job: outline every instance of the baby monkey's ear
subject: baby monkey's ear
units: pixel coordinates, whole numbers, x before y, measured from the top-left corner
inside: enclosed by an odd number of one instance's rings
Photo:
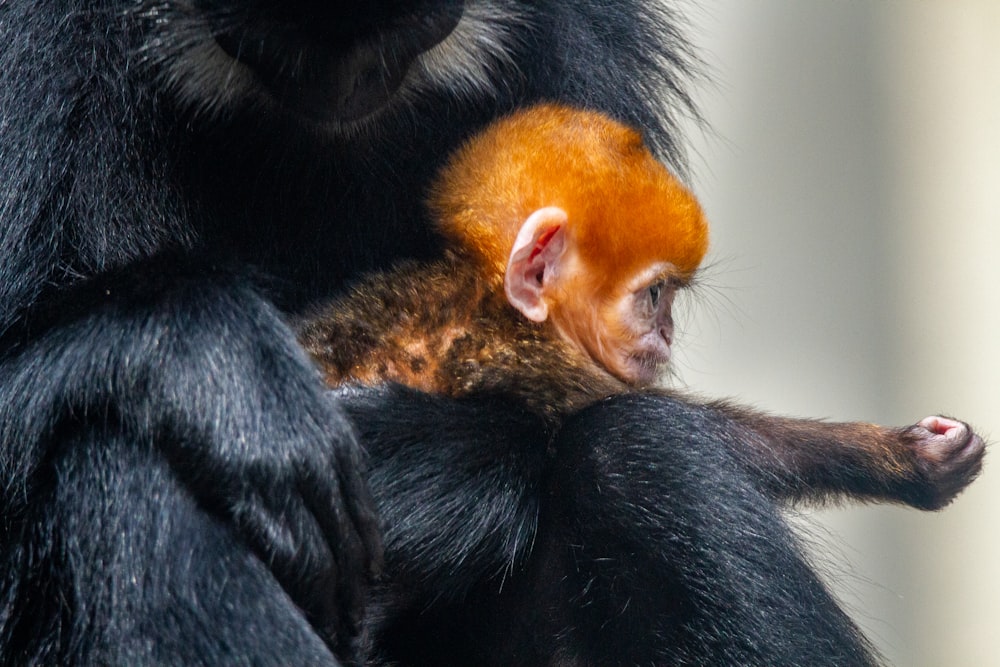
[[[505,273],[504,286],[508,301],[528,319],[537,322],[545,321],[548,316],[549,306],[544,297],[551,291],[553,282],[558,275],[569,243],[565,229],[568,217],[563,209],[556,207],[546,207],[533,212],[522,225],[512,248]]]

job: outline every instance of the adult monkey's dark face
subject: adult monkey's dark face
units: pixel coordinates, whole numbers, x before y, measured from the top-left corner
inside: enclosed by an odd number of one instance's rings
[[[446,84],[458,94],[488,90],[497,61],[505,59],[506,30],[519,20],[520,11],[511,0],[392,0],[346,3],[311,0],[190,0],[186,2],[154,2],[143,5],[150,36],[143,50],[148,60],[157,64],[166,82],[184,102],[200,112],[260,109],[289,114],[317,128],[338,128],[362,122],[409,94]]]
[[[319,122],[356,120],[382,108],[401,87],[417,58],[443,41],[454,29],[462,16],[464,2],[460,0],[430,2],[422,0],[346,3],[283,0],[275,2],[255,2],[218,11],[218,2],[205,2],[215,40],[225,53],[250,70],[264,88],[285,108]]]

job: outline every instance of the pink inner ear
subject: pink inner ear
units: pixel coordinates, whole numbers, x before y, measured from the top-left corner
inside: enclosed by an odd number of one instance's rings
[[[560,230],[560,226],[552,226],[543,232],[536,241],[532,250],[529,256],[529,261],[534,259],[543,251],[545,247],[556,233]]]

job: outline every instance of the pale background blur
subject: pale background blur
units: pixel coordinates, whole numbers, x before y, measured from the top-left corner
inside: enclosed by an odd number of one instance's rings
[[[851,2],[839,0],[685,0],[694,35],[715,81],[698,94],[712,134],[691,131],[693,184],[707,211],[714,232],[705,289],[680,310],[679,368],[682,384],[711,396],[729,396],[779,413],[903,425],[939,411],[971,422],[989,441],[1000,443],[1000,2],[966,0]],[[853,506],[810,514],[806,522],[826,547],[817,549],[848,608],[892,664],[902,667],[985,667],[1000,665],[1000,465],[996,446],[980,479],[952,505],[936,515],[891,506]]]

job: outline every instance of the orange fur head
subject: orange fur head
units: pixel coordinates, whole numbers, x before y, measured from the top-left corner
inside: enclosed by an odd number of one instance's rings
[[[534,210],[549,206],[559,207],[568,213],[567,230],[587,270],[590,294],[600,296],[643,267],[659,262],[672,264],[678,278],[689,279],[701,262],[708,246],[708,228],[696,199],[645,147],[639,132],[598,113],[545,103],[516,113],[495,123],[466,143],[452,158],[432,190],[429,205],[444,235],[487,264],[492,278],[502,280],[510,249],[522,223]]]

